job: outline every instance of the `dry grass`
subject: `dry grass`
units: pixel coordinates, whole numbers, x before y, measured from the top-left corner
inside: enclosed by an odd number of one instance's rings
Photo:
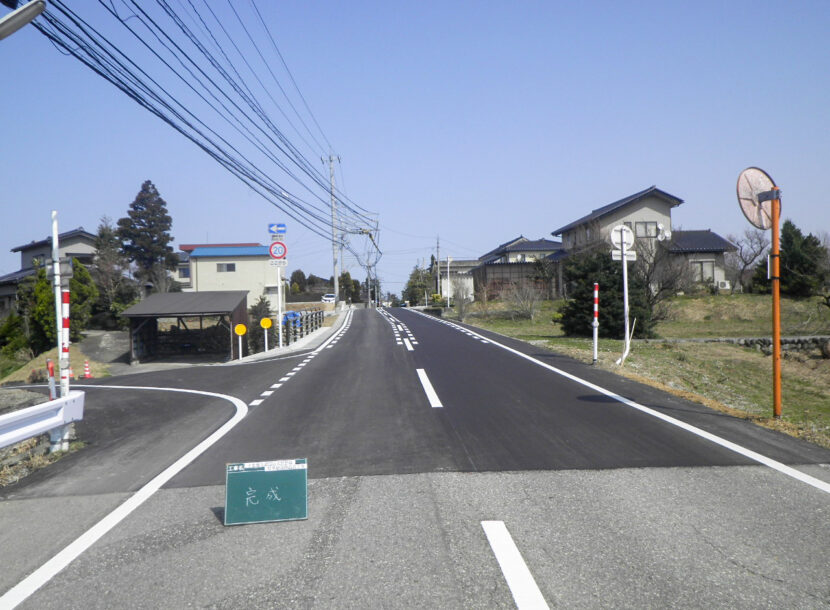
[[[830,360],[823,359],[818,351],[811,353],[785,353],[782,365],[782,391],[783,413],[781,419],[771,418],[772,387],[771,358],[756,350],[723,343],[687,343],[635,342],[631,354],[622,368],[614,364],[622,351],[622,341],[601,340],[599,346],[599,367],[721,411],[830,448]],[[763,336],[769,334],[769,297],[754,295],[686,297],[672,301],[671,319],[658,325],[658,333],[663,337],[692,338],[724,336]],[[536,321],[514,320],[502,314],[492,315],[485,317],[469,317],[467,322],[565,354],[586,363],[592,362],[592,344],[590,339],[564,337],[552,315],[541,315]],[[827,314],[812,300],[794,301],[784,300],[782,322],[785,334],[830,334],[830,309]],[[556,305],[549,305],[544,312],[553,312]]]
[[[46,381],[46,360],[50,358],[55,364],[55,373],[57,378],[59,374],[58,367],[58,348],[53,348],[30,361],[21,368],[13,372],[0,380],[0,385],[12,383],[42,383]],[[107,365],[90,359],[83,353],[77,345],[70,345],[70,363],[76,379],[82,378],[84,373],[84,364],[87,360],[90,365],[90,370],[93,377],[103,377],[110,376]],[[42,380],[34,381],[37,376],[43,376]],[[56,378],[56,384],[60,384],[60,379]]]

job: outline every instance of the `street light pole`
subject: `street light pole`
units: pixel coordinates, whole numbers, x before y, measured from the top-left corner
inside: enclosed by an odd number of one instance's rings
[[[32,21],[45,10],[46,4],[44,0],[33,0],[0,19],[0,40],[9,36]]]

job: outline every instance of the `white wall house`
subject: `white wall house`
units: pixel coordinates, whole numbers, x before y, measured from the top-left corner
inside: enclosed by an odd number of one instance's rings
[[[221,245],[213,246],[207,245],[194,248],[189,255],[189,264],[190,286],[187,290],[196,292],[213,291],[248,290],[248,306],[255,304],[263,293],[267,298],[273,312],[278,310],[278,294],[277,267],[271,265],[268,246],[227,246]],[[283,267],[283,280],[285,271]]]

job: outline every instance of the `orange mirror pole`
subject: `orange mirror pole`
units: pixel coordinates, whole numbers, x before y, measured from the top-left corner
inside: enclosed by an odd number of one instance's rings
[[[782,409],[781,374],[781,334],[780,311],[780,243],[779,234],[780,212],[780,199],[778,187],[772,187],[776,197],[772,200],[772,229],[771,273],[773,304],[772,308],[773,340],[773,412],[774,418],[780,418]]]

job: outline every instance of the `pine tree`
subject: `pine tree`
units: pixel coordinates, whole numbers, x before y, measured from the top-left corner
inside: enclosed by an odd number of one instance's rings
[[[268,332],[268,343],[270,349],[277,345],[277,328],[273,324],[267,331],[261,327],[260,322],[263,318],[270,318],[274,317],[267,299],[264,295],[261,295],[258,301],[249,308],[249,331],[247,335],[249,351],[251,353],[258,353],[264,351],[265,333]]]
[[[118,220],[117,236],[122,242],[121,250],[128,260],[136,265],[135,275],[142,283],[151,281],[154,275],[158,276],[160,270],[172,270],[177,263],[171,245],[172,237],[169,232],[172,226],[172,220],[168,213],[166,204],[151,181],[147,180],[143,183],[140,191],[128,209],[128,216]]]
[[[129,262],[121,252],[121,243],[110,218],[104,215],[101,219],[95,241],[96,252],[92,271],[95,282],[99,292],[99,298],[96,304],[95,312],[103,312],[114,318],[131,301],[135,298],[134,286],[128,280]]]
[[[622,264],[613,260],[607,251],[595,251],[570,256],[565,260],[563,274],[571,298],[562,310],[562,327],[566,335],[577,336],[588,336],[592,335],[593,305],[593,285],[596,281],[600,287],[600,317],[599,336],[622,340],[624,336],[624,318]],[[630,318],[636,320],[635,337],[650,337],[653,329],[652,316],[645,297],[645,286],[629,268],[628,283]]]

